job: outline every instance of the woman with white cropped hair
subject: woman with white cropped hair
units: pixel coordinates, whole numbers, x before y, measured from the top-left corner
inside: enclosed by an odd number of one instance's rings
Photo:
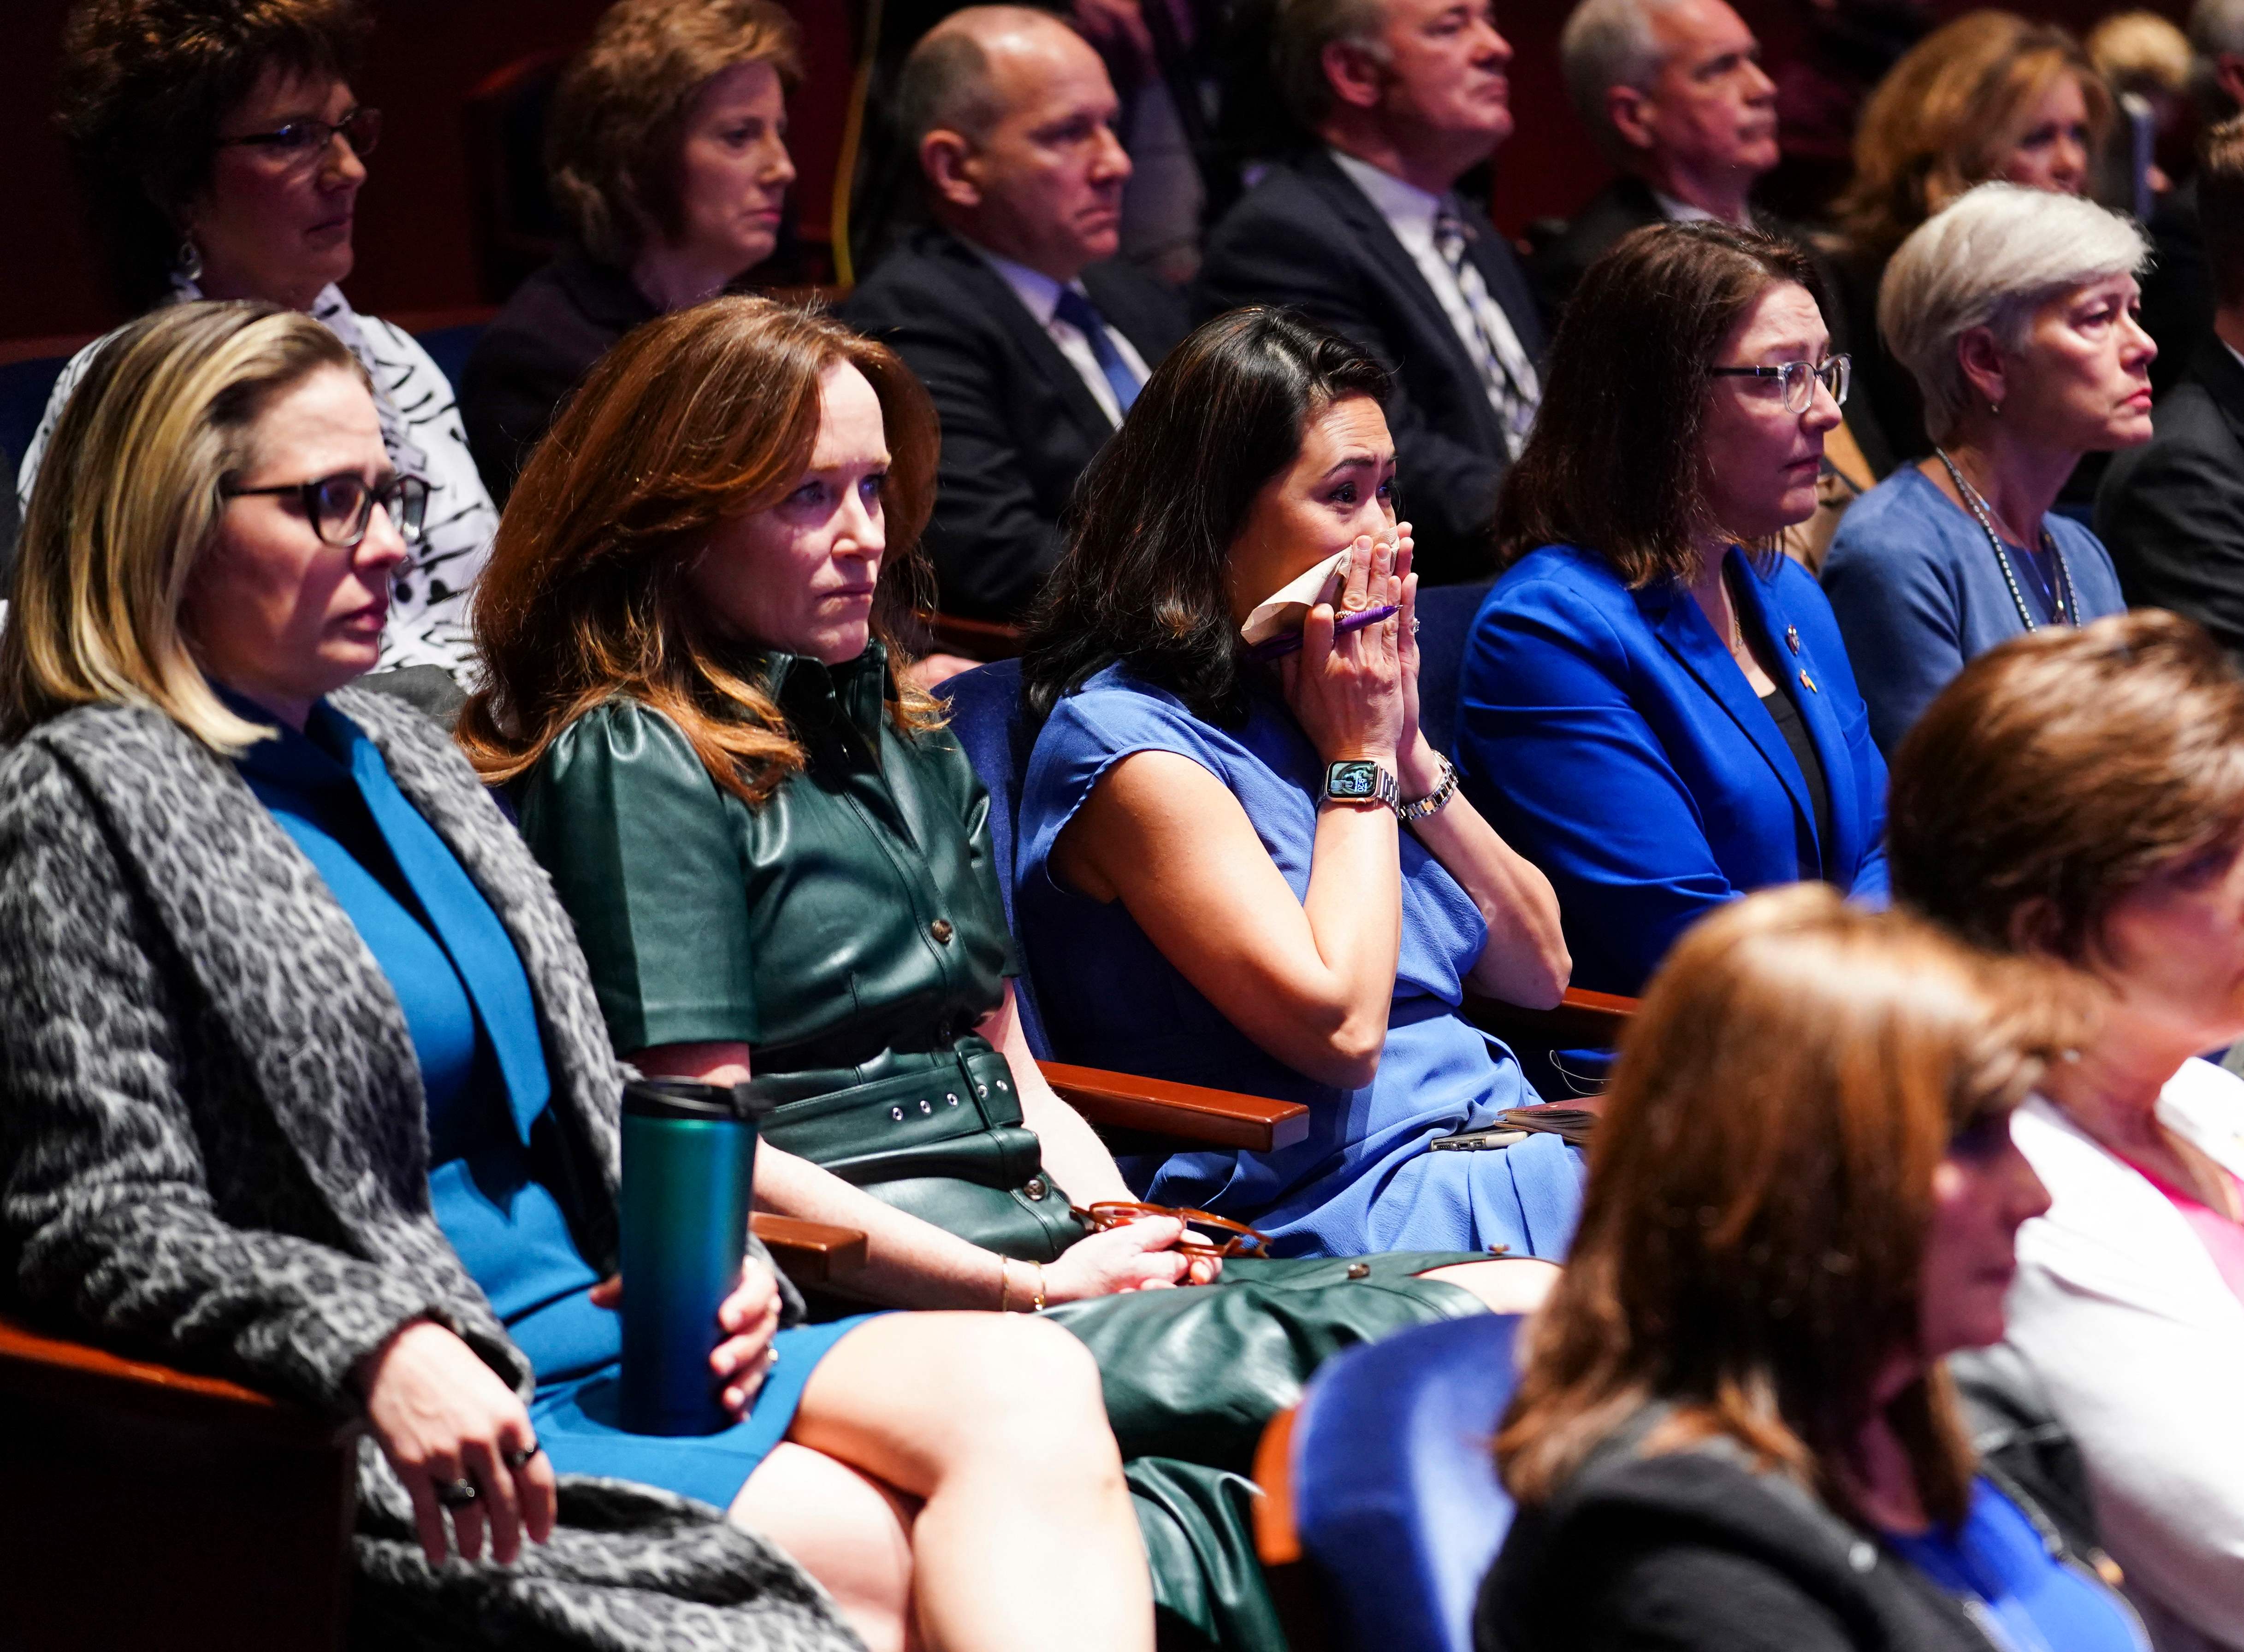
[[[2078,624],[2125,609],[2109,554],[2085,526],[2051,513],[2058,492],[2084,453],[2136,446],[2151,436],[2149,366],[2158,348],[2138,322],[2138,275],[2149,260],[2149,244],[2132,220],[2078,198],[1997,182],[1976,187],[1914,231],[1892,258],[1879,293],[1879,332],[1922,391],[1933,454],[1895,473],[1849,509],[1835,539],[1822,577],[1882,749],[1889,754],[1920,711],[1969,659],[2005,639],[2051,624]]]

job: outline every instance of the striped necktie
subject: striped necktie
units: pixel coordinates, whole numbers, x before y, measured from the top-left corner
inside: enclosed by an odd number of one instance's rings
[[[1443,205],[1434,221],[1434,246],[1454,275],[1482,347],[1478,361],[1490,401],[1502,420],[1508,450],[1515,458],[1524,446],[1540,400],[1539,377],[1510,320],[1490,294],[1483,274],[1465,253],[1476,233],[1449,204]]]
[[[1083,334],[1124,415],[1130,410],[1142,386],[1109,335],[1103,317],[1086,296],[1070,287],[1061,287],[1055,307],[1054,315]]]

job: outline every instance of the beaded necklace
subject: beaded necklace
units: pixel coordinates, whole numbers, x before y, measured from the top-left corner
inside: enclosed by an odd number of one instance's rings
[[[2039,628],[2024,599],[2009,551],[1994,528],[1986,502],[1942,447],[1934,448],[1993,551],[2024,628],[2030,632]],[[2037,581],[2049,599],[2055,624],[2077,624],[2079,609],[2069,568],[2062,550],[2044,524],[2040,532],[2041,546],[2054,558],[2058,586],[2052,590],[2035,570]]]

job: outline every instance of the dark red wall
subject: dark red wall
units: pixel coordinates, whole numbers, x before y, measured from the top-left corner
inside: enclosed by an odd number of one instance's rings
[[[469,196],[459,120],[464,94],[493,70],[533,51],[577,44],[606,0],[376,0],[379,21],[372,57],[357,90],[387,113],[384,144],[361,201],[357,268],[348,286],[354,301],[374,314],[426,313],[472,306],[478,300],[468,227]],[[87,333],[113,322],[80,226],[61,148],[51,125],[55,40],[66,0],[0,0],[0,340]],[[1605,168],[1565,104],[1557,78],[1555,42],[1567,0],[1497,0],[1499,23],[1514,43],[1517,134],[1500,156],[1497,213],[1511,230],[1540,215],[1565,215],[1605,180]],[[789,0],[805,29],[812,71],[791,112],[801,179],[796,193],[805,232],[823,239],[833,167],[849,84],[848,0]],[[1795,0],[1737,0],[1776,57],[1789,47]],[[2092,0],[2042,0],[2024,9],[2081,27],[2117,6]],[[2187,0],[2155,0],[2156,9],[2180,16]]]

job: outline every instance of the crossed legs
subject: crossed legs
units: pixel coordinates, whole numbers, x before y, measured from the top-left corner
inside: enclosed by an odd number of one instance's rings
[[[873,1652],[1027,1652],[1058,1642],[1089,1652],[1149,1652],[1154,1634],[1147,1562],[1092,1359],[1084,1346],[1060,1327],[1021,1317],[922,1311],[884,1316],[853,1331],[826,1354],[811,1377],[788,1439],[761,1464],[732,1505],[732,1519],[773,1539],[826,1587]]]

